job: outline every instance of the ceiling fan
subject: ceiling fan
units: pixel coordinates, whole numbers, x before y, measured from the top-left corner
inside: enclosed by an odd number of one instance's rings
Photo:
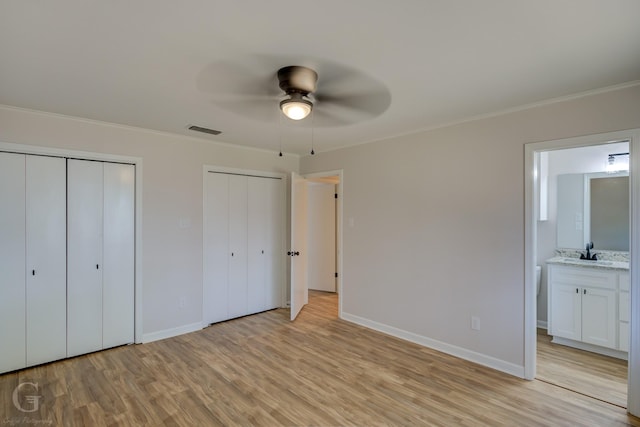
[[[339,127],[373,119],[386,111],[390,104],[391,96],[386,86],[366,73],[337,63],[310,59],[275,58],[270,56],[253,56],[238,63],[218,62],[211,64],[201,73],[198,84],[201,89],[214,95],[213,102],[221,108],[247,118],[277,125],[277,117],[274,112],[280,110],[288,117],[299,122],[301,126],[326,127]],[[313,123],[302,120],[313,112]],[[306,65],[285,65],[295,63]]]
[[[302,66],[287,66],[278,70],[277,75],[279,82],[279,86],[285,93],[289,97],[280,102],[280,108],[287,117],[293,120],[300,120],[305,118],[311,113],[313,106],[313,102],[309,99],[309,95],[315,91],[318,77],[317,73],[312,69]]]

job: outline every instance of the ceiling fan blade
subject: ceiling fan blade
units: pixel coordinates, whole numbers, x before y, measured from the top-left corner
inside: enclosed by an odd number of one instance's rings
[[[322,107],[323,109],[332,108],[347,114],[351,113],[361,115],[363,119],[368,118],[372,118],[380,115],[387,110],[391,102],[391,98],[389,92],[373,92],[369,93],[347,93],[336,96],[328,95],[324,95],[319,93],[316,95],[317,105]]]
[[[275,72],[273,70],[254,67],[248,67],[226,62],[214,62],[205,67],[198,75],[196,79],[196,83],[198,90],[211,94],[225,94],[237,96],[247,95],[256,96],[279,96],[283,93],[279,88]]]

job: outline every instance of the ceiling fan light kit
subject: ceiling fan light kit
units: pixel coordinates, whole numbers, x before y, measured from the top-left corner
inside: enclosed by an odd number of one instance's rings
[[[311,101],[304,99],[300,93],[292,93],[289,99],[286,99],[280,102],[280,108],[285,115],[289,118],[293,120],[301,120],[307,117],[311,113],[313,105]]]

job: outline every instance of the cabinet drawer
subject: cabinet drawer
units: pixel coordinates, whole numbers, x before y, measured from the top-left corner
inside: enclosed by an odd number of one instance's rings
[[[603,271],[595,268],[581,267],[550,266],[549,273],[549,279],[550,283],[559,283],[578,286],[585,286],[609,289],[616,289],[618,285],[618,277],[617,273],[608,271]]]
[[[619,289],[625,291],[629,291],[630,287],[630,277],[628,272],[623,272],[619,273]]]
[[[618,305],[619,316],[619,320],[628,322],[630,317],[629,292],[620,292],[618,295],[618,299],[619,307]]]

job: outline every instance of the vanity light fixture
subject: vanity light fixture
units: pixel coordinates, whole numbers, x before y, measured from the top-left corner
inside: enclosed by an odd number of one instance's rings
[[[625,153],[619,153],[609,154],[607,159],[606,170],[607,173],[612,173],[624,171],[629,171],[629,153],[627,152]]]

